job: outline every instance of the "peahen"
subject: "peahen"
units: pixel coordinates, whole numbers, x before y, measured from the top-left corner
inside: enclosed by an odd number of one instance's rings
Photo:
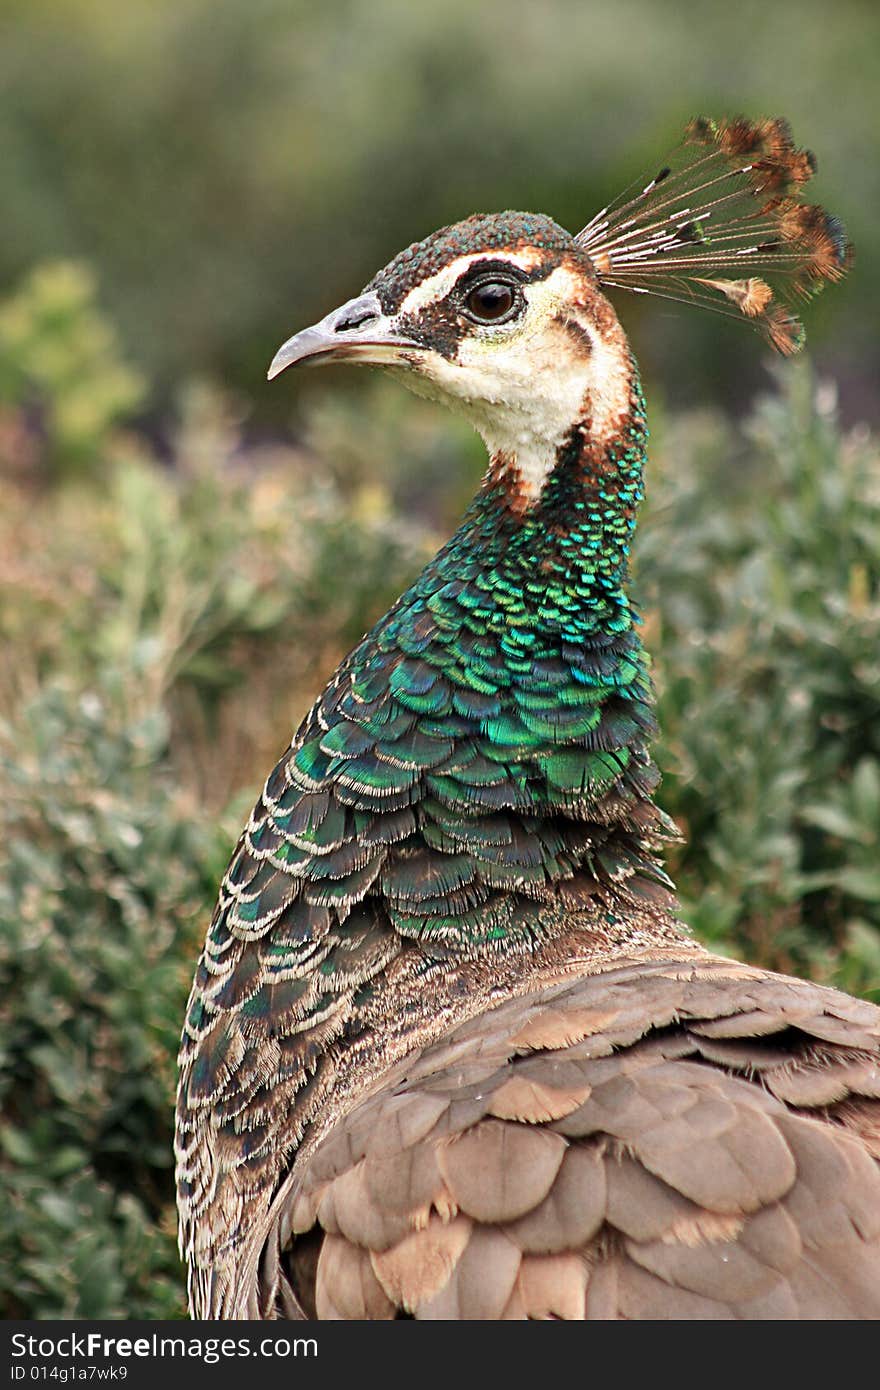
[[[487,441],[489,470],[459,529],[411,587],[342,662],[272,772],[229,864],[192,989],[181,1048],[177,1139],[180,1228],[194,1316],[214,1318],[872,1318],[880,1311],[880,1009],[835,991],[711,955],[687,936],[659,855],[675,828],[654,803],[652,687],[627,588],[627,560],[641,494],[647,432],[637,365],[604,288],[621,287],[707,305],[750,322],[784,355],[798,347],[802,329],[763,276],[797,299],[842,276],[851,257],[842,225],[800,196],[815,166],[782,120],[692,121],[673,160],[645,187],[601,212],[575,237],[542,214],[476,215],[405,249],[355,298],[282,346],[269,376],[300,360],[379,363],[414,390],[463,411]]]

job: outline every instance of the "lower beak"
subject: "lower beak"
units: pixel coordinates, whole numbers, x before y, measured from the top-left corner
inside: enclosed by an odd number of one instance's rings
[[[385,314],[377,295],[368,293],[351,300],[328,315],[316,325],[305,329],[285,342],[273,358],[268,371],[268,380],[273,379],[289,366],[305,361],[321,363],[337,360],[349,360],[370,364],[400,363],[420,349],[420,345],[399,332],[393,320]]]

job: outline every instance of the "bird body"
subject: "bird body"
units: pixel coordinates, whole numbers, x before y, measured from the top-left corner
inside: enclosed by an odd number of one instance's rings
[[[659,855],[675,828],[653,802],[651,685],[627,586],[628,555],[642,484],[648,428],[636,364],[596,267],[625,278],[634,241],[629,214],[613,234],[595,221],[577,239],[539,214],[474,217],[407,248],[359,296],[281,348],[271,374],[302,358],[346,357],[383,365],[416,390],[462,410],[486,438],[490,463],[481,489],[452,540],[340,666],[270,776],[230,862],[193,986],[182,1043],[177,1144],[182,1249],[189,1263],[191,1311],[208,1317],[796,1317],[880,1315],[880,1062],[880,1011],[828,990],[715,958],[689,940]],[[796,213],[778,165],[798,187],[806,167],[780,123],[769,123],[741,168],[745,128],[732,123],[696,135],[726,171],[734,144],[738,185],[765,161],[749,243],[761,268],[774,253],[802,286],[822,252],[827,279],[843,269],[847,250],[837,223]],[[781,351],[795,343],[796,325],[761,280],[719,280],[719,252],[698,246],[695,282],[762,326]],[[676,272],[700,235],[650,203],[635,219]],[[775,253],[764,232],[767,220],[792,232]],[[832,1181],[838,1204],[821,1214],[814,1193]],[[645,192],[666,197],[668,169]]]

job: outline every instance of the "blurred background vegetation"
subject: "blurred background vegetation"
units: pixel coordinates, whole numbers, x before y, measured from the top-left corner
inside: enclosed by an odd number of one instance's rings
[[[666,305],[620,304],[645,372],[655,439],[635,574],[660,694],[662,801],[688,837],[671,858],[689,922],[712,947],[880,999],[880,450],[875,439],[880,269],[870,254],[880,178],[876,149],[880,8],[866,0],[722,4],[638,0],[420,5],[394,0],[316,5],[290,0],[3,0],[0,9],[0,153],[5,189],[0,259],[0,1078],[0,1315],[178,1317],[184,1309],[175,1245],[170,1144],[174,1057],[189,977],[228,851],[262,778],[337,660],[391,601],[451,528],[481,472],[481,446],[454,421],[370,374],[314,373],[267,387],[264,367],[280,340],[351,295],[406,242],[475,209],[538,207],[573,228],[632,178],[655,167],[694,111],[784,112],[821,158],[817,195],[845,218],[862,255],[850,280],[809,310],[810,359],[773,372],[749,332]]]

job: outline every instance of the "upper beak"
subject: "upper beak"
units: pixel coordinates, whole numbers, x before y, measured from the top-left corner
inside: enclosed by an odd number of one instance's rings
[[[349,301],[329,314],[317,324],[300,332],[285,342],[273,358],[268,371],[268,379],[272,379],[293,364],[306,360],[328,361],[332,359],[348,358],[368,363],[388,363],[400,360],[419,348],[419,344],[407,338],[397,330],[393,320],[384,313],[377,295],[369,292]]]

